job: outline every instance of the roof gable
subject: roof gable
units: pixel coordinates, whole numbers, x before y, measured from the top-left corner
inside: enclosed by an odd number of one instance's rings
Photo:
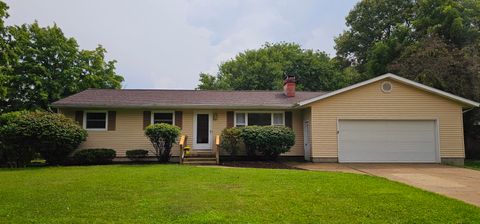
[[[347,91],[376,82],[381,80],[390,78],[391,79],[399,82],[416,88],[424,91],[429,92],[460,103],[469,107],[478,107],[480,103],[454,95],[450,93],[433,88],[398,76],[391,73],[386,74],[382,75],[362,82],[334,91],[309,99],[299,102],[296,106],[303,106],[323,99],[328,98]]]

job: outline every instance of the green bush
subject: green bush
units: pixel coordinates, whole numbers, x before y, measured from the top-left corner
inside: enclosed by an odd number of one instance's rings
[[[97,148],[99,149],[85,149],[75,152],[73,158],[76,164],[85,165],[91,165],[106,164],[111,163],[114,158],[116,157],[116,153],[115,150],[111,149]]]
[[[282,153],[288,152],[295,143],[295,135],[292,129],[287,127],[279,126],[248,126],[242,128],[240,136],[245,144],[247,152],[250,156],[255,155],[255,152],[259,152],[261,154],[267,159],[274,159]]]
[[[30,112],[24,111],[2,114],[0,117],[0,142],[2,142],[2,147],[0,148],[8,161],[15,162],[20,166],[24,166],[33,158],[33,154],[37,152],[50,164],[58,164],[64,161],[78,146],[81,142],[85,140],[87,136],[87,132],[70,119],[61,114],[56,114],[48,112],[36,111]]]
[[[227,128],[222,131],[221,136],[220,147],[226,151],[234,158],[235,158],[238,152],[239,148],[239,144],[241,141],[240,133],[241,135],[241,129],[239,128],[233,127],[235,128]]]
[[[127,158],[134,161],[140,160],[146,158],[148,154],[148,150],[140,149],[136,149],[132,150],[127,150],[126,153]]]
[[[182,130],[178,127],[170,124],[161,123],[157,124],[149,125],[145,130],[145,134],[151,142],[154,148],[153,153],[157,158],[159,162],[169,162],[171,155],[171,150],[172,146],[176,141]]]

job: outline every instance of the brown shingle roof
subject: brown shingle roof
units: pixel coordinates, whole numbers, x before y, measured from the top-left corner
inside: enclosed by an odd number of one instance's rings
[[[89,89],[57,101],[52,104],[53,107],[74,107],[97,108],[160,108],[164,107],[173,108],[238,108],[285,108],[292,107],[298,102],[316,97],[324,94],[327,92],[307,92],[297,91],[295,97],[287,97],[280,91],[220,91],[198,90],[141,90],[125,89],[121,90],[107,89]]]

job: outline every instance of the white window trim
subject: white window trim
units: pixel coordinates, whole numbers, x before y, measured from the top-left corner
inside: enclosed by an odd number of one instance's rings
[[[108,111],[102,110],[88,110],[83,112],[83,127],[85,130],[92,131],[107,131],[108,129]],[[87,113],[105,113],[105,128],[87,128]]]
[[[149,124],[154,124],[154,114],[157,113],[171,113],[172,115],[172,125],[175,125],[175,111],[169,110],[157,110],[155,111],[151,111],[151,123]]]
[[[237,113],[241,113],[245,114],[245,126],[249,126],[248,123],[248,114],[251,113],[270,113],[271,115],[271,122],[270,126],[285,126],[285,111],[235,111],[234,114],[234,127],[237,127]],[[277,113],[281,113],[283,116],[283,124],[279,125],[275,125],[273,124],[274,120],[274,114],[276,114]]]

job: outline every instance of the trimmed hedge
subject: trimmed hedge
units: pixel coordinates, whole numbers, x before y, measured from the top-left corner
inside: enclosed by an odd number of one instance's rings
[[[168,162],[171,157],[171,149],[173,144],[176,143],[178,137],[181,133],[181,129],[179,127],[169,124],[161,123],[159,124],[154,124],[147,126],[145,130],[145,134],[151,142],[154,148],[153,152],[159,162]]]
[[[147,157],[148,155],[148,150],[140,149],[135,149],[131,150],[127,150],[126,153],[127,158],[129,158],[131,160],[136,161],[141,160]]]
[[[86,149],[80,150],[74,153],[73,158],[75,163],[82,165],[92,165],[107,164],[112,162],[112,161],[116,156],[116,151],[112,149],[98,148],[96,149]]]
[[[261,154],[267,159],[275,159],[282,153],[288,152],[295,143],[295,135],[292,129],[287,127],[281,126],[249,126],[241,128],[241,133],[240,135],[244,142],[247,150],[247,154],[251,156],[255,156],[255,152],[259,152]]]
[[[221,136],[220,147],[226,151],[234,158],[235,158],[240,148],[239,145],[242,139],[241,138],[241,129],[235,127],[233,128],[227,128],[222,131]]]
[[[85,140],[88,133],[84,130],[72,120],[64,116],[65,115],[41,111],[19,111],[7,113],[0,115],[0,149],[2,157],[10,163],[14,163],[18,166],[24,166],[32,160],[35,153],[40,153],[43,158],[50,164],[60,164],[76,149],[81,142]]]

